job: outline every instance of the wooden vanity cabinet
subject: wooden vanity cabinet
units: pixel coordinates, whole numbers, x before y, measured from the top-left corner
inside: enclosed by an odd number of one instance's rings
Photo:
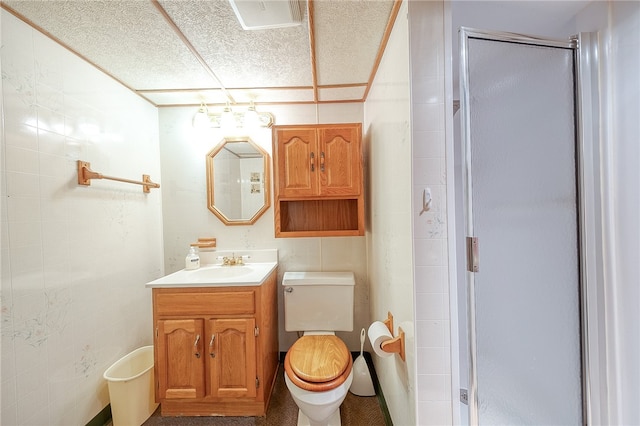
[[[361,138],[361,124],[357,123],[339,124],[277,126],[273,128],[273,150],[275,185],[275,237],[338,236],[364,235],[364,210]]]
[[[276,270],[261,286],[251,287],[153,288],[153,307],[155,330],[155,385],[156,401],[160,403],[162,416],[204,416],[215,415],[238,416],[265,416],[275,379],[278,363],[277,300],[276,291]]]

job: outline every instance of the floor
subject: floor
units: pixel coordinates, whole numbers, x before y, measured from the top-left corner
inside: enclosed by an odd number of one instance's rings
[[[298,409],[291,397],[284,382],[282,365],[280,365],[274,390],[267,412],[266,417],[161,417],[158,409],[142,426],[198,426],[209,425],[232,426],[296,426]],[[341,407],[341,418],[342,426],[388,426],[377,396],[367,397],[359,397],[349,392]]]

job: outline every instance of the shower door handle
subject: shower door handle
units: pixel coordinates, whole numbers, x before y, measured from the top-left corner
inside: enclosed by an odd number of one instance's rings
[[[467,266],[467,270],[470,272],[479,272],[479,266],[478,243],[478,237],[466,237],[466,244]]]

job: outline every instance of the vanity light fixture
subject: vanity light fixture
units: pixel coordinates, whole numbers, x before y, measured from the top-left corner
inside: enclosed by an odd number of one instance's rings
[[[221,112],[211,112],[203,102],[193,117],[192,124],[194,128],[225,128],[229,129],[234,128],[271,127],[274,122],[274,116],[270,113],[257,111],[252,100],[247,108],[239,111],[233,109],[228,102]]]

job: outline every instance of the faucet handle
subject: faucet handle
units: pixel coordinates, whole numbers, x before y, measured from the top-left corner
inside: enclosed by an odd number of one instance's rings
[[[222,260],[222,265],[227,265],[234,264],[231,262],[235,259],[234,258],[230,258],[226,256],[219,256],[218,255],[217,260]]]

